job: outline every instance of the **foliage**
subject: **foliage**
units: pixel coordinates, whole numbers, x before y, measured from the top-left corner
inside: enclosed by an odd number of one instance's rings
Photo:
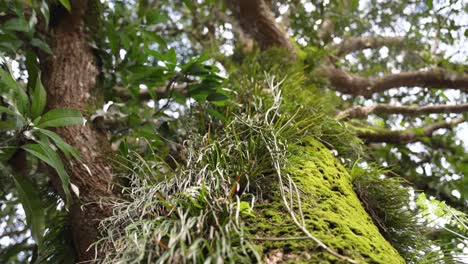
[[[418,252],[432,251],[430,247],[431,243],[425,235],[427,231],[418,215],[420,211],[410,207],[411,198],[410,196],[411,190],[404,185],[408,184],[401,178],[391,174],[391,172],[383,168],[379,168],[374,165],[365,169],[357,163],[351,169],[351,175],[353,178],[354,189],[365,206],[366,210],[371,216],[376,225],[386,238],[406,259],[410,259]]]

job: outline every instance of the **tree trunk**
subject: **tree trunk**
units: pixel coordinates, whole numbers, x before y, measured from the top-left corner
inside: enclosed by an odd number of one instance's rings
[[[88,6],[91,1],[81,0],[72,1],[72,10],[70,14],[66,10],[59,21],[54,22],[50,29],[51,34],[49,43],[53,51],[53,55],[42,59],[41,64],[43,79],[47,92],[47,98],[48,108],[71,108],[80,110],[84,115],[87,111],[95,109],[99,92],[96,88],[96,82],[98,71],[93,53],[88,43],[84,20],[88,10]],[[71,183],[79,188],[79,197],[73,195],[70,211],[70,218],[77,261],[84,261],[94,259],[94,250],[88,250],[91,244],[98,239],[98,221],[111,214],[105,205],[99,204],[98,199],[113,197],[113,192],[111,188],[112,176],[111,167],[108,163],[107,158],[111,151],[107,138],[92,127],[89,122],[84,126],[74,126],[57,129],[57,133],[80,153],[83,162],[86,166],[74,160],[64,159],[65,165],[70,175]],[[56,189],[61,192],[59,176],[52,174],[51,179]]]
[[[364,208],[353,189],[351,182],[351,177],[346,170],[324,145],[312,137],[306,137],[301,140],[301,144],[288,146],[292,154],[288,158],[289,164],[286,170],[300,192],[301,206],[306,229],[333,251],[358,263],[404,263],[402,257],[381,234]],[[266,198],[255,205],[256,211],[256,218],[247,224],[250,233],[262,238],[257,245],[263,255],[266,263],[279,263],[296,261],[311,263],[345,263],[344,259],[334,256],[320,247],[300,230],[284,207],[282,198],[277,191],[272,191]],[[296,203],[294,210],[300,220],[299,209]],[[265,181],[265,185],[276,184],[272,181]],[[274,240],[281,237],[297,239]],[[280,187],[276,186],[271,190],[276,190]]]
[[[318,248],[316,242],[304,237],[304,231],[297,228],[283,204],[282,197],[276,193],[272,193],[268,200],[255,205],[259,214],[254,221],[248,224],[251,233],[266,237],[259,243],[267,263],[281,263],[287,261],[304,261],[312,263],[332,263],[345,261],[362,263],[404,263],[403,258],[382,235],[364,208],[352,187],[351,177],[337,159],[322,144],[312,137],[302,139],[302,145],[290,145],[292,154],[289,158],[290,163],[287,170],[293,182],[295,182],[302,195],[301,199],[305,228],[341,257],[337,256]],[[228,5],[239,20],[243,30],[250,33],[264,50],[274,46],[286,49],[295,57],[292,44],[276,23],[264,0],[235,0]],[[268,238],[285,237],[304,238],[292,240],[277,240]],[[295,211],[300,208],[296,206]]]

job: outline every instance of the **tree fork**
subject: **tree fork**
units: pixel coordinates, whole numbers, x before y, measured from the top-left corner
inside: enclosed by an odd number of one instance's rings
[[[53,51],[53,55],[41,58],[42,78],[47,91],[47,108],[70,108],[77,109],[85,113],[88,109],[94,109],[97,103],[95,94],[101,92],[96,89],[96,82],[98,71],[95,58],[88,44],[88,35],[85,28],[85,18],[93,1],[77,0],[72,2],[72,9],[69,14],[65,9],[63,16],[57,21],[50,25],[50,35],[49,44]],[[112,178],[111,166],[107,163],[107,157],[112,151],[105,135],[94,129],[89,121],[85,126],[75,126],[57,129],[58,134],[78,151],[85,165],[73,160],[64,160],[72,184],[79,188],[79,197],[74,193],[70,207],[70,217],[74,246],[78,262],[91,260],[95,258],[95,253],[90,247],[99,237],[98,220],[110,215],[110,209],[99,203],[98,199],[104,199],[116,196],[111,188]],[[61,192],[59,177],[52,172],[51,179],[56,189]]]

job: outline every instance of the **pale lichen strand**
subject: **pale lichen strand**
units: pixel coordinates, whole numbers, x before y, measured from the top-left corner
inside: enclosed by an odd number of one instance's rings
[[[301,193],[302,208],[307,228],[314,235],[335,251],[363,263],[405,263],[398,253],[383,237],[366,212],[352,188],[350,176],[345,169],[322,143],[310,136],[301,140],[300,144],[293,144],[289,146],[289,163],[285,171],[297,185]],[[283,206],[281,198],[277,191],[256,204],[256,217],[247,220],[246,227],[252,237],[261,238],[270,238],[303,237],[304,235],[294,224]],[[265,256],[266,262],[271,262],[268,258],[268,253],[275,252],[275,260],[281,255],[282,261],[291,262],[318,263],[335,263],[341,261],[317,247],[314,242],[309,239],[300,239],[298,240],[274,241],[257,240],[257,245]],[[280,249],[281,254],[277,254]]]

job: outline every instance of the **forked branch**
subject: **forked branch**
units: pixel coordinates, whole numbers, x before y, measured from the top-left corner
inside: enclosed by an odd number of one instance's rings
[[[405,37],[382,37],[368,36],[366,37],[351,37],[342,41],[341,43],[332,46],[332,48],[337,50],[336,56],[341,57],[353,52],[360,51],[365,49],[374,48],[372,49],[379,48],[385,46],[395,46],[395,45],[399,46],[403,45],[405,41]]]
[[[440,129],[452,129],[466,120],[462,117],[454,119],[450,121],[442,121],[434,123],[415,129],[400,131],[383,130],[361,129],[357,129],[357,135],[367,143],[386,143],[403,144],[410,143],[422,140],[422,138],[427,137],[433,136],[434,132]]]
[[[464,73],[453,72],[440,68],[433,68],[428,70],[405,72],[387,75],[380,77],[364,77],[348,73],[346,71],[330,66],[326,66],[319,72],[327,77],[332,87],[330,87],[342,93],[370,98],[373,94],[386,91],[393,88],[408,87],[419,87],[445,89],[453,88],[468,92],[468,74]]]
[[[459,113],[468,112],[468,103],[463,104],[455,105],[442,105],[420,106],[398,106],[382,104],[378,104],[370,106],[355,106],[338,113],[337,119],[343,120],[355,118],[363,118],[371,114],[401,114],[407,116],[418,116],[423,114],[427,114],[452,113]]]

